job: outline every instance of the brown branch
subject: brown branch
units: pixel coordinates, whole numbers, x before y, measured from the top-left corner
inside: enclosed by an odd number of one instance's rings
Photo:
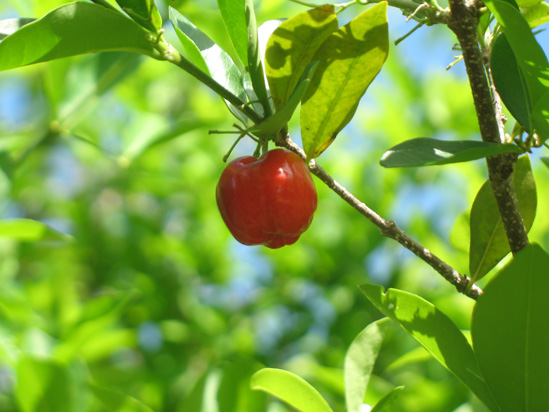
[[[498,124],[499,113],[495,110],[495,100],[491,92],[487,74],[484,66],[486,58],[482,54],[477,40],[478,6],[474,3],[469,3],[465,0],[449,0],[452,18],[448,25],[451,30],[455,33],[460,44],[471,88],[480,129],[481,136],[483,141],[495,143],[501,143],[505,141],[503,131]],[[512,177],[514,163],[517,157],[514,153],[486,158],[491,186],[497,202],[498,208],[512,253],[516,253],[529,244],[527,232],[520,214]]]
[[[319,165],[312,159],[309,164],[309,170],[345,201],[380,229],[382,236],[392,238],[427,263],[433,268],[449,282],[456,287],[458,291],[475,300],[484,292],[476,285],[469,285],[469,279],[458,272],[431,252],[409,236],[397,226],[395,222],[386,220],[379,215],[358,199],[344,187],[336,181]],[[277,145],[281,146],[293,151],[305,160],[306,156],[302,149],[298,146],[287,136],[277,141]]]

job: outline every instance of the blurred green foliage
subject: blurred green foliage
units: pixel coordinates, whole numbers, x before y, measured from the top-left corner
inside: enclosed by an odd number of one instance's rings
[[[262,366],[282,368],[296,372],[318,388],[337,412],[344,408],[342,368],[347,347],[364,326],[381,316],[360,293],[356,285],[369,282],[410,290],[431,301],[463,329],[468,329],[473,302],[460,295],[425,264],[393,242],[382,238],[379,231],[316,179],[320,202],[313,224],[295,245],[278,250],[242,246],[234,241],[223,224],[215,204],[215,184],[224,166],[221,159],[232,143],[231,136],[207,134],[210,129],[227,129],[234,122],[222,101],[189,76],[166,64],[129,54],[113,53],[71,58],[0,74],[0,217],[35,219],[74,237],[73,243],[55,239],[33,242],[0,237],[0,410],[4,412],[149,411],[285,411],[285,407],[247,389],[250,376]],[[457,71],[444,72],[444,64],[418,69],[410,60],[405,45],[391,48],[386,66],[369,90],[353,121],[318,160],[327,171],[373,209],[392,220],[463,273],[467,272],[467,252],[452,248],[449,239],[454,220],[469,207],[486,176],[484,162],[403,170],[383,170],[377,162],[386,149],[410,137],[477,138],[477,126],[467,80]],[[416,353],[417,343],[394,327],[384,343],[365,399],[379,399],[397,385],[406,386],[398,401],[399,411],[483,411],[464,386],[433,360]],[[168,4],[178,9],[232,54],[214,1],[157,1],[165,19]],[[38,17],[64,1],[26,1],[1,3],[0,14]],[[257,11],[259,21],[291,15],[302,8],[278,0],[259,3]],[[538,213],[530,237],[549,249],[548,214]],[[534,174],[539,188],[547,187],[549,171],[534,159]],[[430,40],[450,51],[453,40],[434,29]],[[548,210],[549,194],[541,189],[538,210]],[[241,142],[233,156],[252,153],[254,146]]]

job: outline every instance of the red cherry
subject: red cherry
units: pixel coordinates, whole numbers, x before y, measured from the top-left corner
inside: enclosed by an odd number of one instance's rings
[[[311,224],[317,204],[317,195],[313,180],[304,161],[293,152],[283,149],[275,149],[265,153],[258,159],[251,156],[240,157],[229,163],[221,175],[216,190],[217,204],[224,222],[236,240],[246,245],[262,244],[272,249],[295,243],[299,237]]]

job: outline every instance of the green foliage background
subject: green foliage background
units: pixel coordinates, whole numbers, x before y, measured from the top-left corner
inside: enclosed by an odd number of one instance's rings
[[[157,411],[286,411],[285,407],[247,389],[249,376],[263,365],[294,371],[317,387],[338,412],[344,409],[342,372],[345,352],[356,335],[369,323],[381,316],[356,288],[365,281],[412,291],[431,301],[463,329],[468,329],[473,302],[458,294],[431,269],[395,243],[381,237],[378,230],[316,180],[320,203],[313,224],[296,245],[278,250],[238,245],[231,237],[215,208],[215,183],[225,164],[221,160],[233,141],[229,136],[207,134],[210,129],[228,129],[233,121],[221,100],[186,74],[164,63],[129,54],[109,53],[56,61],[0,74],[0,154],[0,213],[3,218],[18,217],[40,220],[75,238],[72,242],[53,240],[26,242],[0,237],[0,411],[6,411],[75,411],[139,411],[146,407],[117,393],[130,395]],[[412,137],[477,138],[477,125],[467,81],[458,67],[446,73],[443,65],[419,67],[406,47],[445,47],[451,59],[453,39],[443,27],[430,27],[418,38],[390,48],[388,61],[361,103],[354,120],[318,160],[328,172],[379,214],[392,220],[463,273],[468,272],[467,251],[453,248],[449,240],[454,220],[469,207],[486,177],[482,161],[441,167],[382,169],[377,162],[387,148]],[[402,411],[483,411],[466,388],[438,364],[425,356],[407,335],[393,327],[381,352],[366,399],[379,399],[395,386],[406,385],[398,403]],[[172,1],[156,2],[164,17],[168,5],[175,7],[230,52],[230,47],[214,1]],[[542,231],[549,223],[548,169],[533,161],[540,203],[530,238],[549,250],[549,234]],[[4,1],[0,12],[37,18],[63,1]],[[258,21],[290,16],[303,8],[278,0],[257,3]],[[241,142],[233,156],[252,153],[253,145]],[[389,18],[392,41],[406,30],[401,23],[396,33]]]

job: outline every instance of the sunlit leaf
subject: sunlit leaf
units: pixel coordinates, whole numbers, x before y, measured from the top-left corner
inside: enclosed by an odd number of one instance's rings
[[[374,322],[367,326],[352,342],[346,354],[344,371],[345,375],[345,394],[347,409],[350,412],[360,412],[360,407],[363,402],[364,397],[373,368],[381,347],[387,328],[390,325],[388,317]]]
[[[0,221],[0,236],[22,241],[70,241],[75,240],[70,236],[60,232],[42,222],[29,219],[5,219]]]
[[[331,412],[332,410],[324,399],[314,387],[298,376],[290,372],[278,369],[266,368],[255,373],[252,377],[250,383],[252,389],[264,391],[280,399],[301,412]]]
[[[481,278],[509,253],[510,249],[494,195],[489,182],[487,180],[478,193],[471,209],[470,228],[470,255],[469,268],[472,279],[475,281]],[[529,156],[522,156],[515,164],[515,170],[513,174],[514,185],[519,207],[526,229],[530,229],[534,221],[537,205],[536,187],[530,164]]]
[[[316,51],[329,35],[337,29],[338,25],[333,5],[325,5],[300,13],[285,21],[274,31],[268,41],[265,56],[265,69],[274,105],[276,109],[280,108],[289,98],[296,86],[305,68],[311,61]]]
[[[387,2],[382,2],[373,6],[330,35],[317,51],[312,60],[319,60],[319,67],[303,100],[301,111],[301,132],[304,149],[310,159],[319,156],[331,143],[352,117],[362,96],[379,72],[388,54]]]
[[[390,289],[386,291],[380,286],[367,284],[359,286],[361,290],[376,308],[399,324],[403,329],[415,339],[438,361],[457,376],[484,403],[496,411],[495,404],[486,383],[483,379],[471,346],[463,334],[449,318],[429,302],[418,296],[411,293],[396,289]]]
[[[549,22],[549,4],[546,2],[541,2],[536,5],[532,7],[525,9],[521,10],[523,16],[528,23],[531,28],[534,28]]]
[[[82,2],[76,2],[59,7],[37,20],[24,26],[0,42],[0,71],[7,70],[27,65],[76,55],[106,51],[130,51],[154,56],[154,49],[151,42],[146,38],[147,32],[131,20],[116,12],[99,5]]]
[[[512,262],[493,278],[485,288],[485,292],[478,300],[474,310],[472,322],[472,333],[474,349],[483,374],[502,411],[506,412],[523,411],[545,411],[549,409],[549,358],[546,351],[549,346],[549,329],[546,324],[549,314],[549,300],[546,295],[549,288],[549,255],[538,245],[531,245],[516,254]]]
[[[218,6],[228,33],[237,54],[244,66],[248,66],[248,53],[247,49],[248,45],[247,36],[247,30],[245,12],[244,0],[217,0]]]
[[[513,144],[498,144],[479,141],[447,141],[428,138],[416,138],[404,142],[397,145],[385,152],[380,161],[380,164],[385,167],[407,167],[437,165],[471,161],[503,153],[521,153],[522,151],[519,147]]]

